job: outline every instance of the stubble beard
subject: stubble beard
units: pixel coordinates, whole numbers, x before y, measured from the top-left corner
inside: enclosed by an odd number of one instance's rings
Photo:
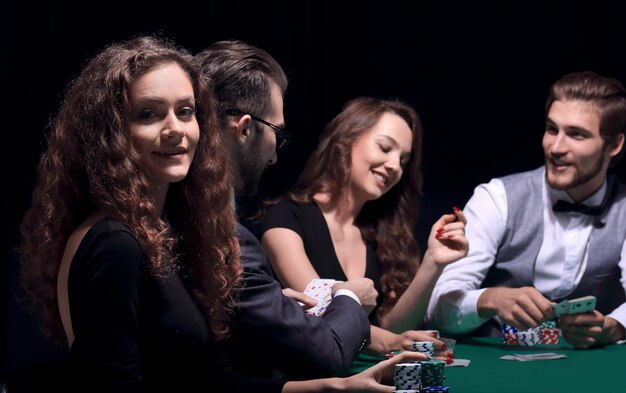
[[[602,159],[598,159],[594,161],[593,166],[587,170],[581,170],[579,165],[572,166],[574,170],[573,177],[570,181],[563,182],[551,181],[548,171],[546,171],[546,180],[550,187],[557,190],[566,191],[583,185],[590,181],[602,171],[603,163]],[[546,167],[554,164],[548,164],[549,159],[546,159]]]
[[[260,147],[260,143],[253,143],[248,150],[249,151],[242,152],[239,171],[240,175],[239,194],[245,197],[252,197],[258,193],[259,185],[265,167],[265,163],[261,162]]]

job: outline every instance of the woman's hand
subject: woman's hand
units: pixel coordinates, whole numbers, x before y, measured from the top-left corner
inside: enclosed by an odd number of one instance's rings
[[[434,343],[435,351],[440,351],[445,350],[445,343],[442,341],[437,339],[432,333],[420,330],[408,330],[404,332],[399,334],[395,334],[395,342],[391,344],[391,348],[395,350],[399,350],[412,351],[414,342],[423,341],[430,341]]]
[[[389,359],[382,361],[358,374],[345,379],[345,385],[346,391],[361,392],[392,392],[395,390],[394,381],[395,364],[412,362],[424,360],[424,355],[418,352],[412,352],[406,351]]]
[[[467,256],[469,249],[469,243],[465,235],[465,227],[467,220],[465,216],[461,210],[455,207],[453,214],[444,214],[433,226],[428,241],[428,248],[427,252],[435,263],[441,267]],[[424,263],[428,260],[425,256]]]
[[[385,355],[395,351],[413,351],[413,342],[422,341],[429,341],[434,342],[435,352],[445,351],[445,343],[436,338],[436,333],[419,330],[407,330],[399,334],[390,331],[376,326],[372,335],[372,342],[368,348],[369,352],[375,353],[381,355]],[[421,360],[428,360],[425,355]]]

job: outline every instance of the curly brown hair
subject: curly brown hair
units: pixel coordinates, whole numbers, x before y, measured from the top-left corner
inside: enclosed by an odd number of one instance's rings
[[[22,284],[41,320],[42,331],[54,339],[65,340],[57,302],[56,280],[65,245],[71,232],[93,212],[98,210],[128,226],[145,252],[153,275],[158,276],[179,269],[207,318],[211,329],[219,339],[228,334],[227,320],[235,301],[233,288],[240,285],[241,270],[235,217],[231,204],[231,182],[227,159],[217,122],[215,101],[209,80],[203,76],[195,59],[186,51],[167,39],[145,36],[110,45],[88,63],[77,78],[71,83],[47,136],[47,146],[39,165],[39,181],[33,193],[32,204],[21,224],[21,274]],[[166,206],[169,223],[163,220],[148,195],[148,179],[125,122],[125,114],[129,109],[129,87],[141,76],[158,66],[176,63],[188,74],[193,86],[201,137],[187,177],[169,188]],[[186,255],[182,264],[175,254],[182,248]]]
[[[351,154],[353,145],[360,137],[373,128],[385,113],[393,113],[405,120],[412,132],[412,153],[399,182],[390,190],[380,198],[366,203],[356,219],[356,224],[360,229],[365,240],[375,245],[382,269],[381,286],[385,299],[378,310],[378,316],[382,317],[393,307],[410,283],[420,264],[420,252],[414,233],[416,228],[422,185],[421,162],[422,128],[418,115],[412,108],[398,100],[384,100],[366,97],[360,97],[347,102],[340,113],[325,127],[317,147],[310,157],[293,191],[287,193],[286,198],[302,203],[312,202],[315,194],[322,192],[330,193],[330,205],[337,205],[348,187],[350,180]]]

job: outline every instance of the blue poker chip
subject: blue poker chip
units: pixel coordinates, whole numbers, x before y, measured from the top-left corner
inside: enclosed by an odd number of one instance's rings
[[[421,393],[442,392],[449,393],[449,388],[450,387],[438,385],[440,386],[425,386],[421,388]]]
[[[502,329],[502,334],[516,333],[520,330],[519,329],[507,324],[502,324],[501,331]]]

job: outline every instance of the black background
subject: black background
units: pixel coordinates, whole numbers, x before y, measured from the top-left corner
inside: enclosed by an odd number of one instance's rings
[[[626,39],[625,8],[616,1],[549,1],[535,4],[524,1],[492,2],[378,2],[335,1],[248,2],[242,1],[170,1],[167,5],[156,2],[47,2],[37,5],[27,2],[10,5],[6,17],[8,56],[3,62],[9,69],[3,73],[3,167],[7,175],[2,218],[8,238],[14,238],[36,178],[36,167],[48,121],[57,109],[67,85],[91,57],[108,44],[136,35],[157,33],[173,39],[194,53],[216,40],[237,38],[269,51],[289,74],[290,84],[285,102],[286,123],[294,136],[287,149],[279,153],[279,162],[266,172],[259,197],[274,196],[292,185],[317,141],[319,132],[348,99],[363,95],[402,99],[416,108],[425,127],[423,155],[424,190],[422,220],[428,228],[436,217],[454,206],[462,207],[477,184],[507,173],[534,168],[542,164],[541,142],[544,120],[544,103],[549,85],[567,72],[590,70],[626,81]],[[623,164],[617,171],[623,177]]]
[[[237,38],[269,51],[283,67],[291,79],[285,103],[285,119],[294,136],[287,150],[279,152],[279,162],[266,172],[259,197],[276,196],[292,185],[316,143],[320,131],[348,99],[363,95],[402,99],[417,109],[425,129],[423,153],[424,193],[420,227],[428,229],[434,220],[453,206],[463,207],[476,185],[498,176],[542,165],[541,139],[544,125],[544,104],[550,84],[567,72],[590,70],[626,81],[626,8],[617,1],[505,1],[488,3],[473,1],[456,2],[438,1],[291,1],[287,2],[201,1],[138,2],[113,0],[96,2],[82,1],[13,1],[1,6],[2,68],[2,112],[1,116],[3,181],[1,223],[3,240],[9,247],[17,243],[19,223],[29,204],[45,131],[63,96],[65,88],[87,62],[107,44],[141,34],[158,34],[171,38],[195,54],[215,40]],[[9,271],[7,263],[0,263],[0,289],[6,294]],[[623,180],[626,176],[623,163],[616,170]]]

